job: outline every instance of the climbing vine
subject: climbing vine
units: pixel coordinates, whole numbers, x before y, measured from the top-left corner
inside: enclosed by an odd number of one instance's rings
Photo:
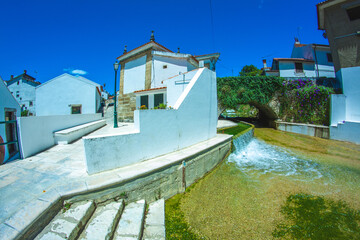
[[[258,76],[242,76],[240,77],[225,77],[217,79],[218,97],[219,102],[221,106],[225,108],[236,109],[239,104],[247,104],[250,102],[256,102],[261,104],[265,104],[269,102],[273,97],[275,93],[279,91],[283,87],[282,83],[283,81],[280,77]]]
[[[261,76],[242,76],[238,77],[225,77],[217,79],[218,97],[219,106],[221,111],[225,109],[233,109],[237,110],[240,104],[267,104],[276,96],[280,104],[279,117],[281,120],[289,122],[306,123],[325,125],[329,125],[330,94],[334,93],[333,89],[315,84],[310,80],[297,79],[295,80],[285,80],[279,77]]]

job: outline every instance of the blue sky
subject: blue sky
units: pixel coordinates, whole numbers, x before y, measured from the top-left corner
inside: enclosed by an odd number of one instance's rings
[[[122,54],[125,45],[131,50],[149,41],[151,30],[155,30],[155,40],[175,52],[179,46],[182,52],[197,55],[216,52],[222,53],[216,69],[219,77],[237,75],[244,65],[253,64],[261,69],[263,57],[270,61],[275,57],[290,57],[295,36],[303,43],[329,44],[322,36],[322,31],[317,30],[316,5],[320,0],[304,0],[300,1],[290,0],[191,0],[174,1],[164,0],[131,1],[89,0],[0,0],[0,76],[6,81],[13,75],[20,75],[25,68],[29,75],[33,76],[43,83],[63,73],[78,70],[77,73],[87,73],[83,76],[100,84],[106,83],[106,89],[113,93],[114,87],[114,75],[113,64],[116,58]],[[211,14],[210,1],[212,5],[212,19]]]

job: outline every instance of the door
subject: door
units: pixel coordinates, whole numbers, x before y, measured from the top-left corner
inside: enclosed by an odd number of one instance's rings
[[[10,142],[17,141],[16,130],[16,123],[6,123],[5,126],[6,138],[6,142]],[[10,110],[6,109],[5,112],[5,121],[17,120],[16,119],[16,110]],[[18,151],[17,146],[17,144],[13,143],[7,145],[8,152],[10,157],[14,155]]]

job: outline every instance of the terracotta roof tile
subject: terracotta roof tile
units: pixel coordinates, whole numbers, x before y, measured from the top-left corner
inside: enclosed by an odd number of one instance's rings
[[[154,88],[142,90],[134,91],[134,93],[144,92],[158,90],[165,89],[168,87],[160,87],[158,88]]]

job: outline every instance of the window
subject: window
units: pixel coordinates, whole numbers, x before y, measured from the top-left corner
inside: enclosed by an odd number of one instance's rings
[[[154,107],[158,107],[159,105],[164,103],[164,94],[155,94],[154,97]]]
[[[204,66],[209,69],[210,69],[210,63],[205,63]]]
[[[19,91],[16,91],[16,96],[18,99],[19,95]]]
[[[167,69],[167,65],[163,65],[163,69]]]
[[[19,85],[19,81],[17,81],[17,85]]]
[[[332,56],[331,53],[327,53],[327,58],[328,62],[333,62]]]
[[[33,101],[29,101],[29,106],[33,106]]]
[[[302,73],[303,71],[303,64],[301,63],[295,63],[295,72],[298,73]]]
[[[71,105],[71,114],[81,114],[81,105]]]
[[[141,106],[145,105],[147,109],[148,107],[149,109],[148,99],[148,95],[144,95],[142,96],[141,97],[140,102],[140,106]]]
[[[350,8],[346,10],[349,18],[351,20],[349,21],[353,21],[359,19],[360,19],[360,6],[355,6],[357,7]]]

